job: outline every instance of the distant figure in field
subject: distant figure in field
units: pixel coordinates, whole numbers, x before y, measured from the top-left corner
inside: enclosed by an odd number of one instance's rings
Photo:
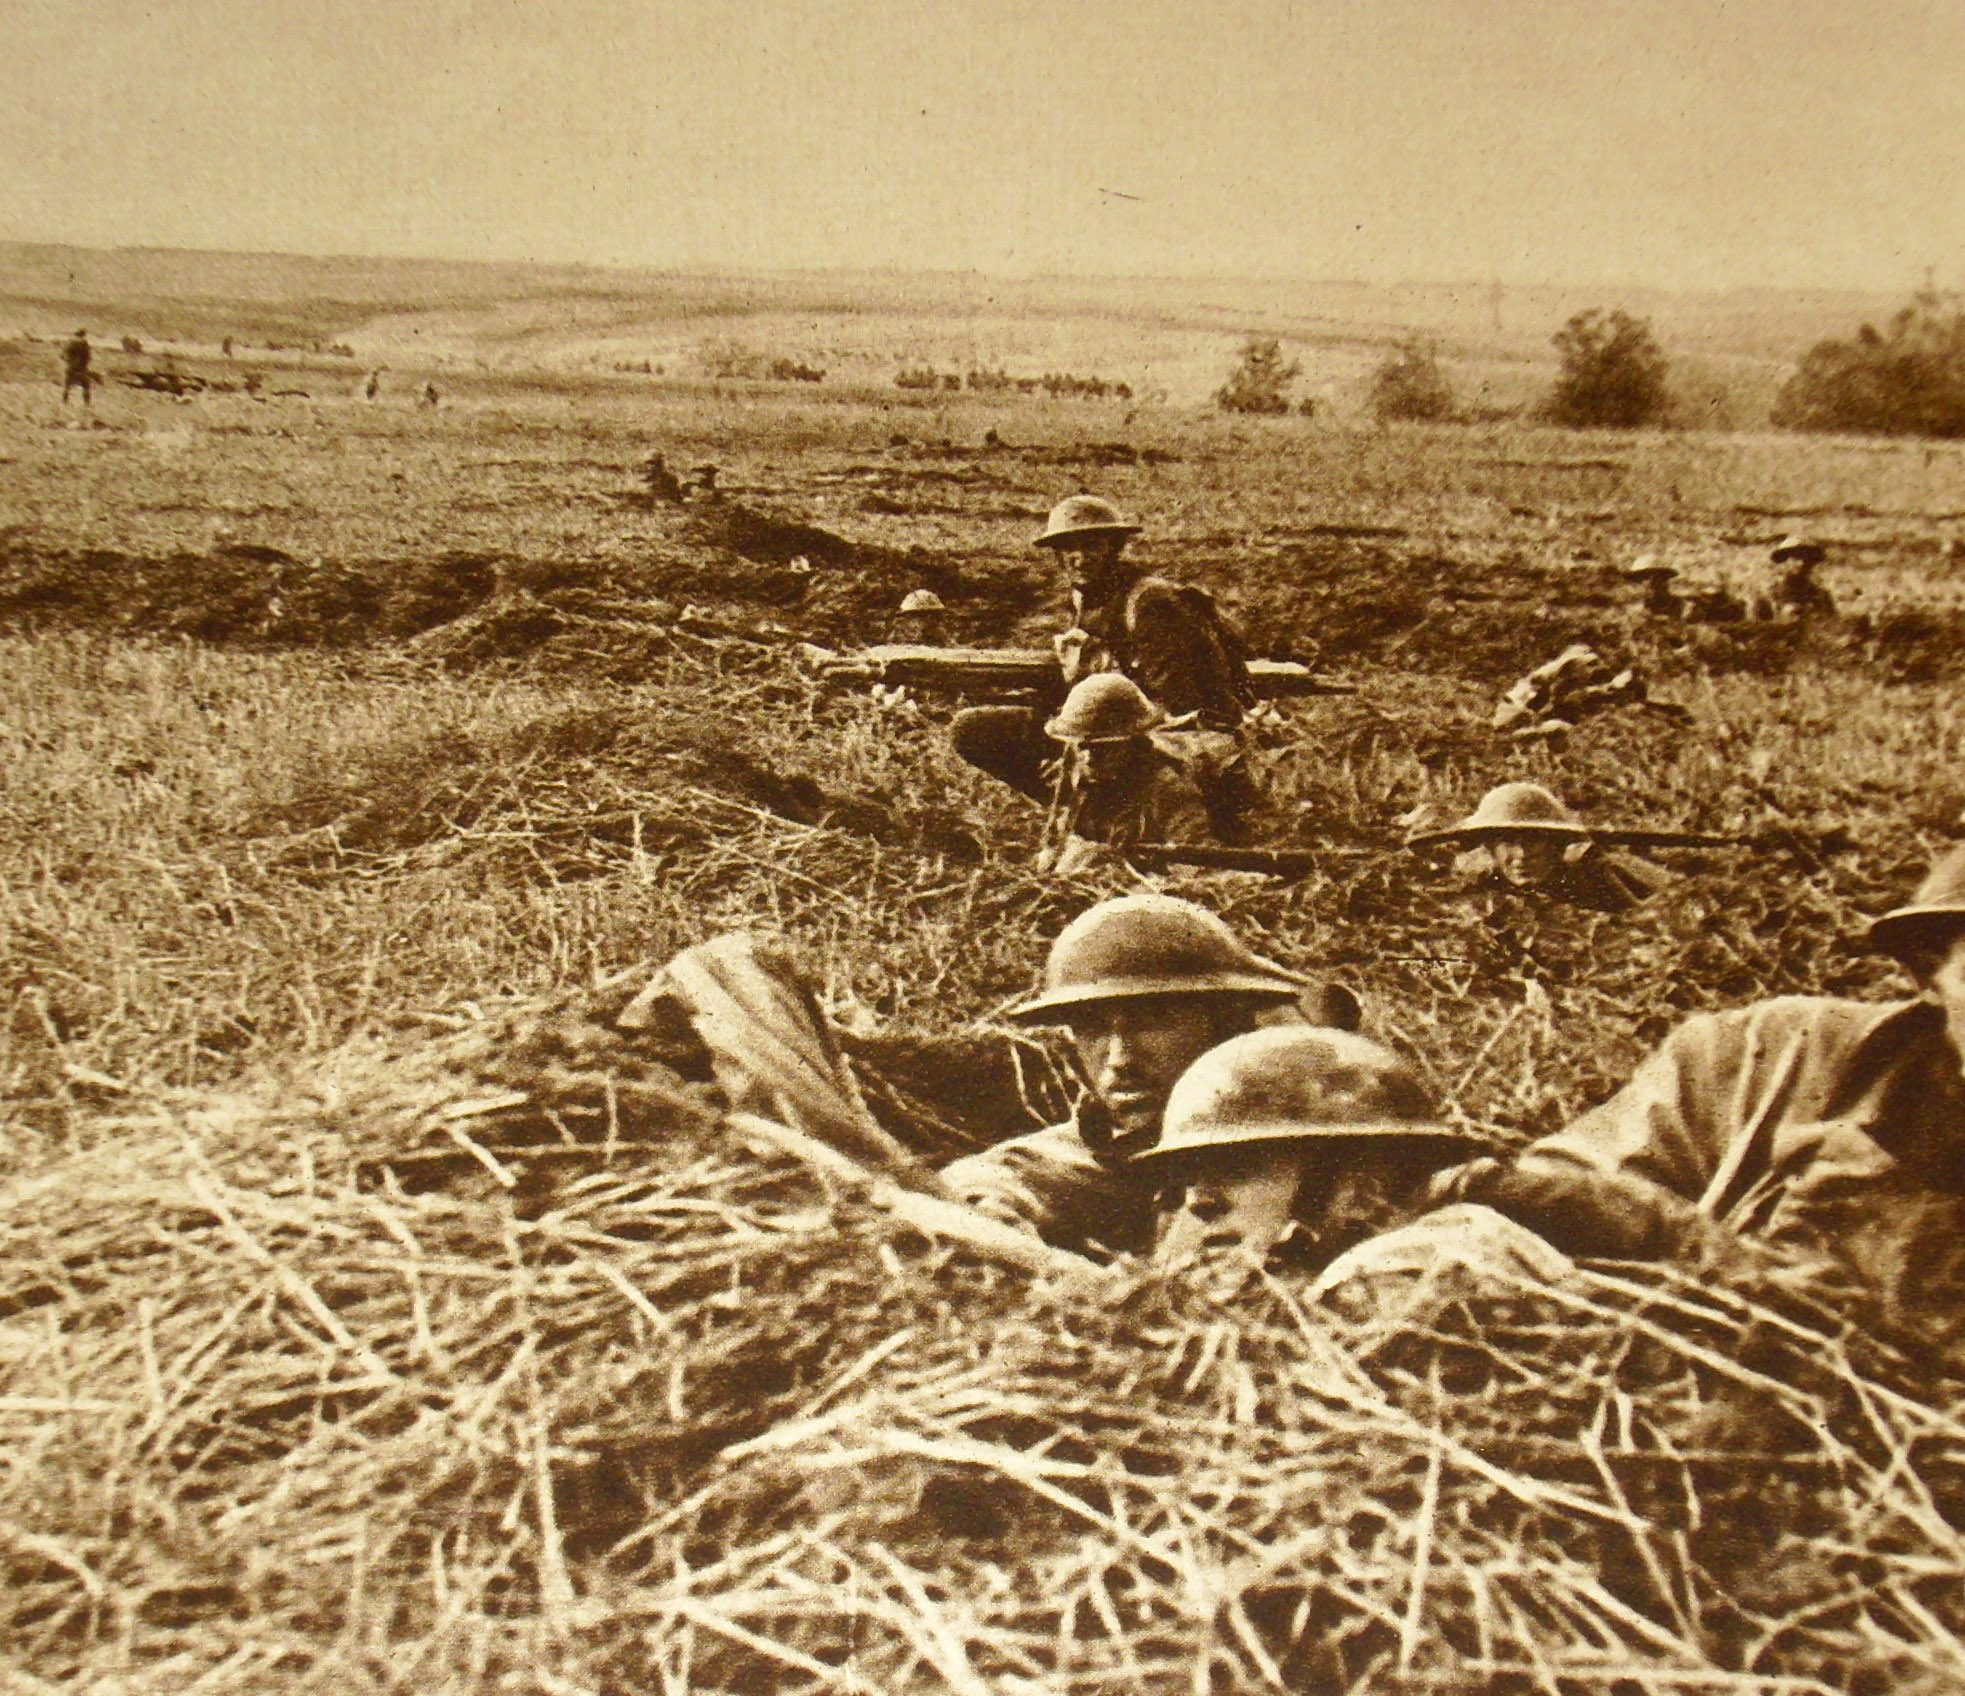
[[[1510,689],[1493,712],[1492,728],[1519,738],[1561,734],[1586,717],[1624,704],[1649,704],[1646,681],[1633,666],[1619,668],[1587,644],[1573,644],[1555,658],[1527,674]]]
[[[363,399],[373,402],[377,399],[381,391],[381,372],[378,368],[370,373],[364,385],[363,392]]]
[[[425,385],[419,404],[421,407],[435,410],[440,404],[440,397],[439,392],[432,381]]]
[[[933,589],[917,588],[909,592],[902,600],[892,623],[892,639],[898,643],[941,647],[947,643],[947,608],[941,597]]]
[[[79,387],[84,408],[91,407],[91,391],[94,380],[91,366],[92,350],[86,329],[78,329],[73,338],[63,346],[63,373],[62,404],[66,406],[71,389]]]
[[[713,464],[704,464],[693,468],[694,483],[692,487],[694,493],[707,501],[714,501],[721,498],[718,486],[719,468]]]
[[[667,468],[665,457],[660,451],[651,454],[642,466],[641,475],[651,502],[682,504],[685,498],[683,483]]]
[[[1820,543],[1791,533],[1770,550],[1769,560],[1781,571],[1770,592],[1771,616],[1780,619],[1796,619],[1814,615],[1833,615],[1837,607],[1832,594],[1815,579],[1814,572],[1826,559],[1826,550]]]
[[[1678,574],[1675,568],[1660,562],[1655,554],[1644,554],[1631,562],[1623,571],[1625,579],[1639,586],[1642,592],[1641,608],[1651,616],[1675,620],[1685,617],[1685,603],[1674,587]]]

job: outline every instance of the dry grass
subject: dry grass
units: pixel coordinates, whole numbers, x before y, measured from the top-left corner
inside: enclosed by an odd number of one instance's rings
[[[1959,456],[1829,442],[1237,427],[1143,408],[1114,464],[1110,410],[881,407],[844,398],[528,392],[518,385],[440,413],[128,403],[105,431],[47,430],[43,397],[0,396],[23,504],[1,540],[0,848],[7,1190],[0,1194],[0,1490],[8,1676],[31,1690],[1008,1690],[1940,1691],[1956,1688],[1964,1592],[1953,1397],[1784,1288],[1702,1289],[1598,1268],[1552,1290],[1389,1284],[1357,1307],[1131,1274],[1087,1295],[929,1244],[721,1122],[706,1091],[610,1028],[596,983],[732,925],[790,935],[878,1060],[914,1068],[876,1107],[940,1143],[1001,1129],[1017,1103],[985,1034],[954,1059],[920,1037],[982,1016],[1029,981],[1049,935],[1124,874],[1053,884],[1028,872],[1033,815],[950,761],[939,707],[823,693],[785,641],[858,629],[918,574],[985,637],[1048,619],[1026,544],[1034,513],[1087,481],[1152,516],[1151,559],[1214,584],[1260,634],[1358,676],[1361,697],[1297,705],[1267,743],[1276,839],[1333,849],[1302,882],[1173,876],[1271,954],[1343,977],[1454,1110],[1511,1138],[1551,1128],[1609,1087],[1682,1012],[1782,990],[1900,990],[1860,946],[1860,918],[1902,890],[1965,803],[1947,529],[1965,499]],[[1512,776],[1548,780],[1595,818],[1752,835],[1628,917],[1521,908],[1419,865],[1393,847],[1419,808],[1440,822]],[[1697,638],[1640,625],[1606,567],[1647,546],[1737,583],[1771,533],[1805,521],[1832,530],[1839,595],[1932,620],[1915,643],[1831,632]],[[1554,746],[1497,744],[1484,727],[1499,682],[1580,633],[1624,644],[1694,721],[1610,714]],[[768,530],[625,502],[649,446],[723,462],[745,509],[821,525],[858,546],[801,589]],[[986,1080],[983,1111],[934,1099],[950,1078]],[[478,621],[394,643],[453,609]]]
[[[0,1498],[9,1537],[5,1653],[23,1687],[87,1690],[1030,1690],[1931,1691],[1957,1688],[1965,1551],[1951,1523],[1965,1433],[1903,1366],[1857,1336],[1813,1329],[1792,1296],[1602,1270],[1549,1286],[1396,1277],[1312,1308],[1283,1283],[1223,1295],[1210,1267],[1190,1279],[1124,1273],[1092,1291],[1054,1287],[921,1240],[717,1118],[709,1097],[577,1010],[485,1024],[387,1056],[365,1047],[248,1095],[145,1111],[109,1143],[0,1194],[0,1419],[10,1428]]]

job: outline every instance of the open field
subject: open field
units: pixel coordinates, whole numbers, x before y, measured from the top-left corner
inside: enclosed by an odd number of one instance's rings
[[[1432,1325],[1310,1313],[1281,1287],[1231,1312],[1185,1282],[1140,1276],[1093,1299],[932,1246],[774,1154],[732,1144],[708,1089],[607,1022],[651,962],[732,926],[791,936],[843,1025],[899,1046],[987,1018],[1030,980],[1063,919],[1128,879],[1041,880],[1028,869],[1037,820],[946,752],[945,707],[823,687],[798,648],[878,640],[908,587],[936,587],[965,640],[1039,637],[1060,610],[1031,536],[1055,498],[1091,488],[1143,516],[1142,556],[1216,590],[1264,651],[1320,660],[1359,695],[1289,704],[1262,737],[1274,841],[1333,850],[1302,882],[1169,875],[1277,957],[1342,978],[1459,1116],[1507,1141],[1552,1128],[1607,1090],[1681,1013],[1779,991],[1902,993],[1860,933],[1958,830],[1965,780],[1965,448],[1710,432],[1578,436],[1517,425],[1376,431],[1337,417],[1232,422],[1195,409],[1239,332],[1308,308],[1244,295],[1226,325],[1164,289],[1129,355],[1115,307],[1028,291],[1013,314],[953,318],[945,283],[895,307],[842,278],[834,306],[696,279],[661,331],[605,277],[577,299],[459,276],[275,277],[188,310],[188,279],[26,275],[16,254],[0,327],[184,336],[186,362],[222,371],[217,337],[345,339],[358,356],[281,354],[302,399],[103,391],[90,421],[57,405],[52,346],[14,340],[0,370],[0,949],[8,1002],[0,1061],[0,1418],[8,1422],[0,1665],[31,1689],[146,1690],[1955,1690],[1964,1674],[1963,1432],[1915,1363],[1796,1328],[1778,1299],[1602,1274],[1562,1299],[1464,1302]],[[1548,780],[1592,819],[1748,836],[1627,917],[1508,908],[1395,847],[1510,776]],[[512,1090],[535,1120],[607,1126],[608,1160],[546,1194],[376,1180],[377,1165]],[[1616,568],[1648,550],[1711,582],[1750,587],[1771,539],[1802,527],[1828,540],[1840,619],[1706,630],[1645,621]],[[1692,721],[1622,710],[1534,746],[1494,737],[1491,704],[1517,674],[1584,637],[1630,656]],[[978,360],[1137,378],[1134,403],[896,392],[890,362]],[[712,335],[835,365],[819,387],[618,375],[617,358],[682,363]],[[1320,378],[1346,393],[1400,310],[1329,298]],[[650,507],[635,468],[650,451],[722,467],[722,501]],[[981,1060],[970,1122],[942,1078],[938,1136],[976,1135],[1018,1102]],[[1478,331],[1484,301],[1458,306],[1471,360],[1533,372],[1539,337]],[[1779,371],[1778,336],[1744,308],[1701,351]],[[392,374],[376,404],[351,390],[378,363]]]

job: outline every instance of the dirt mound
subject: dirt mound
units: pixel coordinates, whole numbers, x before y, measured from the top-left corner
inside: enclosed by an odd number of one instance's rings
[[[349,647],[409,636],[459,616],[495,592],[505,562],[485,555],[453,553],[422,561],[302,562],[276,548],[254,544],[226,545],[204,553],[179,552],[155,558],[102,549],[48,550],[16,542],[0,545],[0,627],[23,629],[73,628],[180,637],[216,644],[262,647]]]
[[[284,867],[334,873],[354,863],[434,857],[458,868],[477,855],[490,855],[519,876],[565,882],[617,870],[624,858],[682,852],[729,853],[780,823],[804,828],[809,852],[851,852],[853,837],[966,862],[981,858],[981,845],[910,795],[840,792],[758,732],[738,731],[701,695],[689,689],[664,713],[632,700],[550,709],[476,733],[447,729],[380,749],[313,778],[286,799],[244,821],[237,836]],[[795,866],[805,856],[775,837],[770,851]]]

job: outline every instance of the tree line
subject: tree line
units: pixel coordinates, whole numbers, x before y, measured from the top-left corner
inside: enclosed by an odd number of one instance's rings
[[[1866,322],[1849,338],[1826,338],[1810,348],[1781,390],[1769,418],[1774,426],[1795,430],[1952,438],[1965,436],[1965,296],[1925,288],[1880,328]],[[1633,428],[1671,424],[1677,410],[1670,384],[1670,366],[1649,322],[1618,308],[1578,311],[1551,337],[1559,359],[1557,377],[1532,412],[1539,421],[1575,428]],[[1369,380],[1368,405],[1382,421],[1461,422],[1474,420],[1444,367],[1437,342],[1417,332],[1404,336],[1380,359]],[[1285,359],[1279,337],[1250,336],[1242,345],[1236,365],[1214,398],[1220,410],[1268,415],[1312,410],[1312,402],[1292,403],[1290,390],[1301,374],[1300,362]]]

